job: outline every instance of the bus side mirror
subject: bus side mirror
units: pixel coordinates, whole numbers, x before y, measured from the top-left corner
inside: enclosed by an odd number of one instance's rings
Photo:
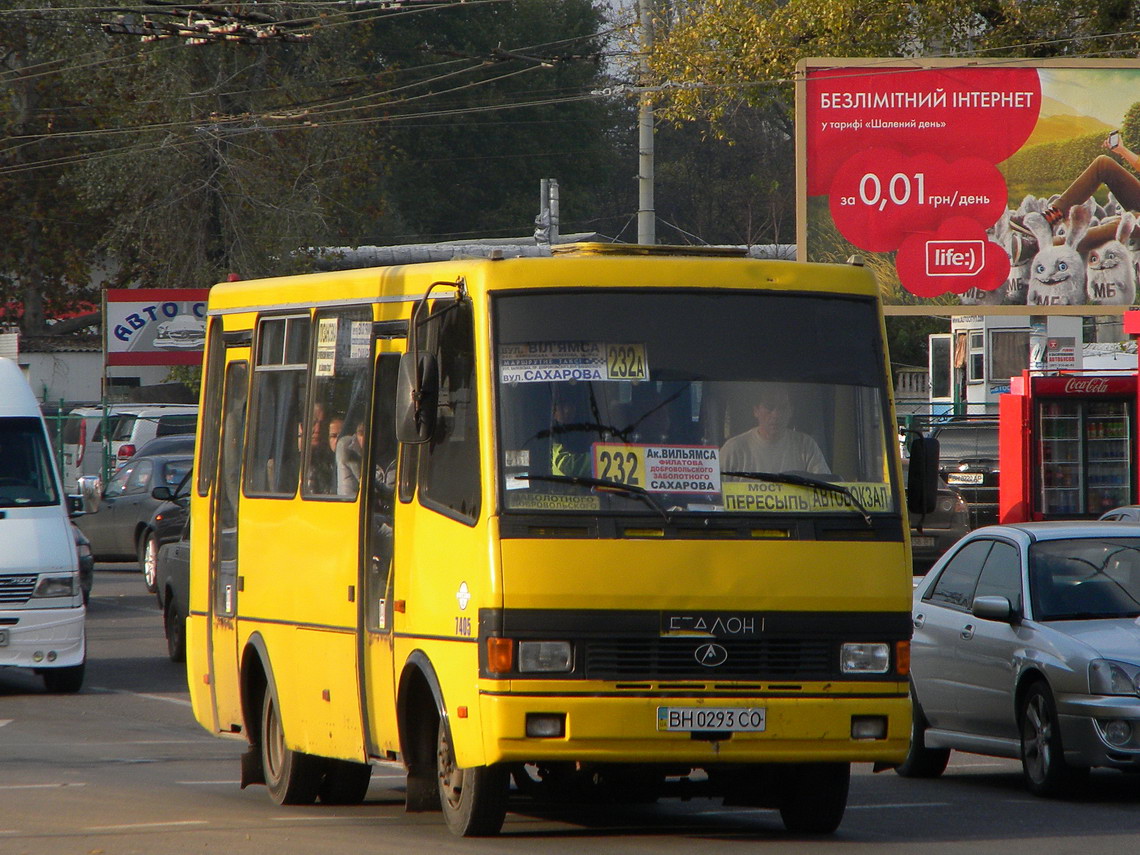
[[[396,406],[396,432],[398,441],[402,443],[419,444],[429,440],[435,429],[439,389],[438,364],[433,354],[424,352],[410,352],[402,355],[399,367]]]
[[[937,439],[917,435],[911,442],[907,489],[907,507],[911,514],[925,515],[933,512],[936,507],[939,483],[938,463],[939,459],[939,443]]]

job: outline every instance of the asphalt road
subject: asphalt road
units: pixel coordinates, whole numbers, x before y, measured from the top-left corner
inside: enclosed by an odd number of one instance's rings
[[[787,836],[774,811],[726,809],[716,801],[665,799],[654,805],[541,806],[517,797],[499,838],[464,841],[450,836],[438,814],[406,814],[403,809],[403,777],[397,767],[376,767],[366,804],[355,807],[278,807],[261,788],[238,789],[238,758],[245,745],[207,735],[192,718],[182,668],[167,661],[158,609],[132,565],[99,565],[89,616],[90,653],[86,686],[77,696],[47,696],[38,677],[0,670],[0,854],[5,855],[177,855],[181,853],[308,855],[315,853],[583,853],[752,853],[761,845],[765,853],[865,852],[946,853],[1008,851],[1043,853],[1133,853],[1140,850],[1140,779],[1109,772],[1094,773],[1086,791],[1070,802],[1031,798],[1022,787],[1018,763],[956,754],[946,775],[937,781],[905,781],[890,773],[873,775],[868,766],[855,766],[848,812],[837,835],[824,839]]]

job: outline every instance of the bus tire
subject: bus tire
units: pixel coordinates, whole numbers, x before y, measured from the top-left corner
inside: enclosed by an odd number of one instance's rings
[[[307,805],[315,802],[322,777],[320,760],[313,756],[287,748],[275,692],[270,686],[266,688],[262,708],[260,742],[262,761],[266,785],[271,797],[277,804],[290,805]]]
[[[446,721],[440,718],[437,741],[437,767],[441,808],[448,826],[452,833],[462,837],[493,836],[498,834],[505,818],[510,775],[508,768],[504,765],[486,766],[461,769],[456,764]]]
[[[781,775],[782,789],[780,813],[785,829],[792,833],[811,834],[831,834],[838,828],[846,808],[850,776],[850,763],[810,763],[791,766]]]
[[[371,765],[342,760],[327,760],[325,764],[325,773],[318,790],[318,797],[321,803],[336,805],[357,805],[363,802],[367,794],[372,770]]]

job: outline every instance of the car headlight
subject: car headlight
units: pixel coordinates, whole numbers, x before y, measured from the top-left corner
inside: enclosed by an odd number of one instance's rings
[[[33,593],[33,597],[45,598],[64,597],[71,597],[77,595],[79,588],[77,573],[40,575]]]
[[[890,645],[885,643],[843,643],[841,650],[841,673],[865,673],[882,674],[888,671],[890,664]]]
[[[570,642],[540,641],[542,642],[520,641],[518,645],[518,669],[520,673],[535,672],[570,672],[572,665],[572,654]]]
[[[1140,665],[1100,659],[1089,662],[1089,685],[1091,694],[1108,695],[1140,695]]]

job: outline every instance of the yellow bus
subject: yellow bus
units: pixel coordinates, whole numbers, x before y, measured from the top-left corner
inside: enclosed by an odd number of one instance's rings
[[[208,731],[245,740],[241,786],[264,783],[277,803],[358,803],[366,797],[371,765],[395,760],[407,769],[406,809],[441,811],[454,834],[498,834],[510,800],[537,795],[658,797],[684,791],[743,805],[776,807],[788,830],[829,833],[842,821],[852,761],[897,765],[907,755],[911,726],[908,680],[911,584],[909,545],[881,309],[874,278],[860,266],[756,260],[724,252],[584,244],[556,248],[552,257],[455,260],[217,284],[211,291],[191,521],[191,600],[187,624],[188,678],[195,717]]]

